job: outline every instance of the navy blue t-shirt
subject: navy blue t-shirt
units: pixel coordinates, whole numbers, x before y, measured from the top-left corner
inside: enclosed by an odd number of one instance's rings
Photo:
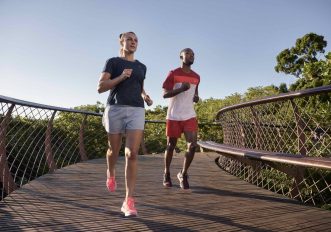
[[[119,77],[122,73],[124,69],[132,69],[132,73],[130,77],[116,85],[110,92],[107,102],[107,104],[114,105],[124,105],[136,107],[140,107],[144,108],[144,103],[143,99],[141,95],[143,87],[143,82],[145,78],[147,67],[137,60],[133,61],[128,61],[119,57],[115,57],[108,59],[102,72],[107,72],[111,74],[111,79]]]

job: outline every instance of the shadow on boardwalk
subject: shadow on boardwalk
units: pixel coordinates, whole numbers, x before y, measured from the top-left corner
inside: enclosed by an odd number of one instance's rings
[[[10,195],[0,206],[0,231],[206,231],[331,231],[331,212],[313,207],[305,206],[297,202],[247,183],[220,170],[213,160],[218,156],[213,153],[204,154],[198,153],[189,171],[191,190],[187,191],[180,190],[176,177],[177,172],[181,169],[183,155],[176,155],[173,160],[171,175],[173,179],[174,186],[168,190],[162,187],[163,160],[161,155],[139,156],[139,166],[136,198],[139,217],[127,219],[123,217],[119,210],[124,196],[124,159],[120,158],[117,167],[118,190],[111,194],[105,189],[105,172],[106,168],[105,159],[92,160],[74,165],[58,170],[54,174],[46,175],[32,182]]]

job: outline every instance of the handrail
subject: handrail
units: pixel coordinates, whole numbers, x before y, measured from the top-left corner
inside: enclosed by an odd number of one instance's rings
[[[24,106],[37,108],[41,109],[45,109],[58,111],[75,113],[79,113],[88,115],[101,116],[102,116],[102,114],[89,111],[86,111],[71,109],[60,107],[53,106],[41,104],[28,101],[26,101],[5,96],[1,95],[0,96],[0,102],[11,103],[20,104],[18,105]]]
[[[41,104],[23,100],[18,99],[9,97],[7,96],[0,95],[0,102],[11,103],[20,104],[18,105],[44,109],[66,112],[77,113],[85,114],[86,115],[101,116],[104,114],[89,111],[79,110],[72,109],[54,106]],[[167,122],[164,120],[145,120],[145,122],[150,123],[157,123],[164,124]],[[220,125],[219,123],[215,122],[199,122],[199,125]]]
[[[262,104],[269,103],[282,100],[290,99],[307,96],[323,93],[331,91],[331,85],[326,85],[328,86],[324,86],[308,89],[296,91],[286,93],[282,93],[277,95],[265,97],[257,100],[253,100],[242,103],[236,104],[231,106],[225,107],[218,111],[216,115],[216,119],[218,119],[220,114],[232,110],[245,107],[257,105]]]

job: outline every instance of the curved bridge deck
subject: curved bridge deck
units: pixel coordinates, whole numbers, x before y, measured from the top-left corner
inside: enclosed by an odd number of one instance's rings
[[[172,166],[172,177],[174,186],[169,190],[162,187],[163,160],[162,155],[147,155],[139,157],[139,166],[136,194],[136,201],[139,217],[126,219],[121,216],[120,208],[124,195],[124,160],[122,156],[118,161],[117,168],[118,191],[111,194],[105,189],[105,174],[106,164],[105,159],[92,160],[67,167],[33,181],[13,193],[0,203],[0,231],[200,231],[204,230],[215,231],[331,231],[331,211],[324,210],[313,207],[307,206],[247,183],[223,171],[215,164],[214,160],[218,155],[214,153],[197,153],[189,171],[191,190],[187,191],[180,190],[175,174],[180,170],[183,159],[183,154],[174,156]]]

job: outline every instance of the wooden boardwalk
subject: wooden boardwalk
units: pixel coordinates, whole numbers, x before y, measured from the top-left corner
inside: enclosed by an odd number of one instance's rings
[[[74,165],[58,170],[53,174],[49,174],[29,183],[6,198],[5,203],[0,202],[0,231],[261,231],[331,231],[331,212],[313,207],[306,206],[245,182],[224,172],[215,164],[214,159],[218,156],[214,153],[197,153],[189,171],[191,190],[187,191],[180,190],[175,174],[180,170],[183,158],[182,154],[174,156],[172,167],[173,188],[168,189],[162,188],[163,159],[161,155],[147,155],[139,157],[139,173],[136,194],[136,201],[139,217],[127,219],[122,217],[120,210],[124,195],[124,179],[123,175],[124,159],[120,158],[117,165],[117,172],[118,190],[114,193],[109,193],[105,187],[105,159],[92,160]]]

